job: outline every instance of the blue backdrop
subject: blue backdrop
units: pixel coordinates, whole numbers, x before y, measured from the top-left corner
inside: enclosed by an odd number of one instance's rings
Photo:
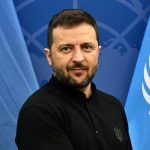
[[[147,22],[147,17],[150,12],[150,0],[96,0],[92,1],[82,0],[57,0],[53,1],[47,0],[14,0],[15,5],[16,9],[25,39],[33,65],[38,81],[40,86],[45,83],[49,79],[51,72],[44,55],[43,50],[47,45],[46,40],[46,33],[48,22],[52,15],[61,10],[65,8],[80,8],[84,9],[88,11],[95,17],[100,28],[100,39],[102,47],[100,61],[100,68],[95,78],[96,83],[97,87],[115,96],[124,103],[126,98],[132,76],[136,61],[140,48],[143,36]]]
[[[22,69],[24,76],[23,81],[26,76],[27,78],[26,84],[22,83],[19,87],[15,83],[14,79],[18,79],[18,76],[8,72],[3,78],[8,82],[12,81],[12,91],[16,98],[17,99],[15,103],[17,107],[10,103],[12,100],[11,96],[9,100],[3,98],[6,93],[2,87],[1,90],[0,101],[6,105],[0,105],[0,110],[5,110],[5,114],[0,114],[0,118],[5,118],[6,115],[10,115],[12,110],[15,111],[12,118],[10,118],[8,122],[13,125],[11,132],[7,132],[7,136],[4,134],[0,134],[0,142],[4,135],[6,141],[2,141],[0,144],[0,150],[15,150],[13,138],[15,133],[15,128],[18,111],[27,96],[28,96],[37,88],[47,82],[51,74],[51,70],[45,58],[43,49],[47,46],[46,40],[47,28],[48,23],[52,15],[65,8],[81,8],[91,13],[95,17],[99,27],[101,44],[102,46],[100,60],[99,59],[100,65],[97,74],[94,80],[98,88],[117,97],[123,104],[125,104],[131,80],[141,45],[150,12],[150,0],[95,0],[91,1],[83,0],[57,0],[53,1],[47,0],[9,0],[5,1],[0,1],[0,33],[4,32],[13,33],[7,35],[8,40],[1,40],[5,38],[0,36],[0,40],[5,46],[0,45],[0,54],[7,52],[5,50],[9,44],[8,54],[2,56],[3,60],[7,62],[6,67],[8,70],[14,66],[12,62],[6,61],[13,58],[7,55],[11,53],[17,58],[15,63],[25,67],[18,67],[17,70]],[[32,88],[28,91],[26,91],[24,98],[14,94],[18,87],[23,92],[26,86]],[[0,128],[5,132],[6,128],[4,120],[0,120]],[[4,22],[7,17],[9,21],[17,21],[17,23],[12,23],[13,28],[9,28],[10,22]],[[17,30],[20,29],[18,34],[12,32],[13,30]],[[3,67],[0,67],[0,76],[3,71]],[[20,45],[21,42],[17,39],[21,39],[25,43]],[[7,25],[9,29],[4,29]],[[16,34],[19,38],[14,38]],[[7,80],[8,77],[13,80]],[[15,17],[11,17],[12,13]],[[4,61],[0,65],[5,64]],[[0,86],[3,85],[0,81]],[[27,54],[23,57],[25,52]],[[16,73],[16,71],[10,71]],[[30,81],[34,81],[34,84]],[[15,42],[11,41],[15,40]],[[2,133],[1,129],[0,133]]]

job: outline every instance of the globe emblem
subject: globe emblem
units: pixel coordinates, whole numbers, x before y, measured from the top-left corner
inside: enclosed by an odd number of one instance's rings
[[[123,93],[117,91],[122,86],[128,86],[126,81],[120,78],[126,78],[126,73],[133,71],[134,63],[138,55],[141,44],[142,38],[143,38],[142,33],[148,20],[147,16],[150,11],[150,6],[149,2],[144,1],[140,1],[126,0],[127,1],[120,0],[112,1],[106,0],[98,1],[100,0],[92,1],[87,1],[87,4],[84,0],[79,0],[63,1],[60,0],[52,1],[47,0],[43,2],[42,0],[14,0],[14,2],[25,40],[33,65],[40,87],[41,86],[48,81],[49,76],[53,70],[49,67],[45,58],[44,52],[43,48],[47,46],[46,40],[47,32],[47,28],[50,17],[55,13],[65,8],[81,8],[90,12],[95,18],[100,29],[100,41],[102,46],[101,51],[101,64],[104,64],[102,70],[97,72],[98,76],[95,78],[97,82],[101,82],[103,84],[98,84],[98,88],[101,88],[107,91],[112,91],[111,87],[116,86],[116,95],[120,99],[125,99],[126,91],[122,89]],[[113,77],[113,82],[109,82],[109,80],[105,74],[111,74],[111,80]],[[120,77],[117,68],[123,68],[121,71],[122,77]],[[133,63],[130,65],[131,69],[129,69],[129,63],[128,58],[130,61],[132,57]],[[112,69],[115,65],[116,71],[112,71]],[[112,61],[108,63],[107,60]],[[117,85],[114,83],[119,83]],[[109,85],[107,87],[104,85]],[[124,67],[121,65],[124,64]]]

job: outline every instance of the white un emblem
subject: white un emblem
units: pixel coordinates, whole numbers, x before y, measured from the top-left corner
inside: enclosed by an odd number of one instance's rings
[[[149,56],[149,60],[147,64],[145,64],[144,69],[144,81],[142,83],[142,91],[144,98],[149,105],[150,103],[150,94],[147,92],[150,91],[150,76],[148,72],[149,69],[150,71],[150,54]],[[149,110],[149,114],[150,116],[150,112]]]

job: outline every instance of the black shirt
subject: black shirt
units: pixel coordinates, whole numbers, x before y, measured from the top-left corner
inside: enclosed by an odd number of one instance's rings
[[[19,115],[17,130],[16,141],[17,146],[19,150],[132,150],[129,136],[128,131],[128,127],[126,118],[124,110],[120,102],[112,96],[102,92],[96,89],[94,83],[92,83],[92,95],[88,100],[83,93],[77,90],[70,87],[64,85],[60,82],[54,77],[52,77],[49,82],[43,87],[34,93],[25,103],[21,109]]]

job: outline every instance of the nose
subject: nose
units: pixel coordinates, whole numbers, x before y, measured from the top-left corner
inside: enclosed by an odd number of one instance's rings
[[[79,49],[76,50],[75,49],[72,57],[72,61],[75,62],[83,62],[84,60],[83,52]]]

